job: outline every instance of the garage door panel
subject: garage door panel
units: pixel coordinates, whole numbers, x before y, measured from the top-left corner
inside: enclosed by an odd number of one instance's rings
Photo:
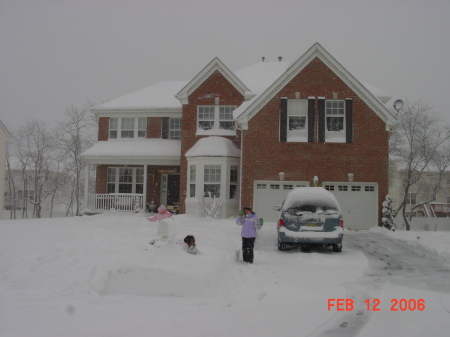
[[[258,217],[264,218],[265,222],[272,222],[277,220],[278,212],[272,209],[274,206],[281,205],[286,197],[289,191],[296,187],[307,186],[308,182],[296,181],[254,181],[254,196],[253,209]]]

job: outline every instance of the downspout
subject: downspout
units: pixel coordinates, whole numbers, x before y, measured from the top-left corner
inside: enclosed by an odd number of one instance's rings
[[[241,154],[240,159],[239,178],[239,209],[242,209],[242,170],[243,164],[242,166],[243,160],[243,146],[244,130],[241,128],[236,124],[236,128],[241,131]]]

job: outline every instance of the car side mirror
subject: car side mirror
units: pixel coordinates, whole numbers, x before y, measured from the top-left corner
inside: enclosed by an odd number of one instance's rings
[[[273,210],[277,211],[281,211],[281,207],[279,206],[273,206]]]

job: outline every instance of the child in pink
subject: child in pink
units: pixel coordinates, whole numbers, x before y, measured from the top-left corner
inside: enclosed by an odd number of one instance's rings
[[[166,210],[165,206],[161,205],[158,209],[158,213],[152,217],[147,218],[150,222],[160,221],[164,219],[169,218],[172,216],[172,213]]]

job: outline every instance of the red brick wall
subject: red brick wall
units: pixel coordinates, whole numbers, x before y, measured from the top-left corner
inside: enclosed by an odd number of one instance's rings
[[[378,182],[379,194],[379,205],[381,205],[388,191],[388,133],[385,129],[385,124],[352,90],[329,69],[320,59],[316,58],[307,66],[264,107],[249,121],[249,130],[243,133],[243,148],[242,189],[245,193],[242,198],[242,205],[253,205],[253,180],[278,180],[278,172],[285,172],[285,180],[298,180],[309,181],[312,187],[312,180],[314,176],[318,176],[320,186],[322,181],[348,181],[348,173],[354,173],[354,182]],[[311,96],[316,97],[316,111],[317,109],[317,97],[324,97],[328,99],[333,99],[333,92],[338,92],[338,99],[353,98],[353,120],[354,140],[353,144],[341,143],[289,143],[279,142],[279,110],[281,97],[294,98],[295,92],[301,92],[300,98],[305,99]],[[381,219],[381,206],[378,217]],[[267,125],[273,126],[268,129]]]
[[[162,134],[162,118],[158,117],[150,117],[152,118],[147,118],[147,138],[161,138]]]
[[[201,137],[195,135],[197,128],[197,105],[215,105],[214,101],[217,96],[220,100],[220,105],[233,105],[240,106],[244,101],[244,97],[236,89],[219,71],[215,71],[206,81],[189,96],[189,104],[183,106],[182,129],[181,161],[180,172],[180,213],[185,213],[184,200],[187,194],[187,162],[185,154]],[[237,135],[231,137],[227,137],[238,145],[240,141]]]
[[[107,141],[109,137],[109,117],[101,117],[99,118],[98,135],[98,141]]]

